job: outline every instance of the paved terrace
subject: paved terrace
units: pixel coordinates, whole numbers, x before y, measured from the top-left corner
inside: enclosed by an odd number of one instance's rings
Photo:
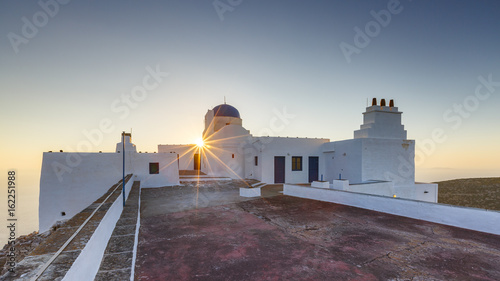
[[[134,182],[127,204],[108,243],[95,280],[129,280],[134,262],[135,280],[500,280],[500,236],[493,235],[436,224],[337,204],[285,196],[280,193],[282,186],[272,185],[262,188],[262,198],[240,198],[238,187],[248,186],[242,181],[218,181],[220,182],[189,183],[179,186],[139,190],[139,182]],[[111,193],[111,201],[121,196],[118,183],[99,199],[55,231],[36,249],[16,267],[16,273],[3,275],[0,280],[29,280],[103,200]],[[38,280],[61,280],[80,253],[111,203],[105,203],[82,230],[47,269]],[[139,194],[141,199],[141,224],[135,261],[134,250]]]
[[[135,271],[135,280],[364,280],[500,280],[500,236],[493,235],[336,204],[285,196],[279,193],[281,186],[268,186],[263,188],[263,197],[255,199],[239,197],[237,186],[244,186],[243,182],[234,181],[223,183],[204,183],[199,186],[195,183],[182,187],[167,187],[155,189],[142,189],[141,200],[141,223]]]

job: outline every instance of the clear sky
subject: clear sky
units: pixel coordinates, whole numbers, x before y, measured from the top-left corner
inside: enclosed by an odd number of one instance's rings
[[[201,136],[206,110],[223,102],[224,98],[239,110],[245,127],[255,135],[267,132],[276,111],[296,115],[285,127],[273,131],[274,135],[329,138],[333,141],[352,138],[354,130],[359,129],[367,100],[374,97],[392,99],[403,113],[403,122],[410,138],[417,141],[417,181],[431,181],[467,177],[500,176],[500,137],[498,109],[500,105],[500,1],[317,1],[227,0],[205,1],[95,1],[41,0],[42,6],[36,1],[0,1],[0,97],[1,111],[0,169],[4,175],[11,167],[18,170],[25,198],[36,198],[43,151],[76,151],[78,145],[89,139],[84,132],[95,133],[103,119],[112,127],[93,141],[91,151],[113,151],[122,131],[133,129],[133,141],[140,151],[157,151],[157,144],[192,143]],[[1,190],[6,190],[6,176],[2,176]]]

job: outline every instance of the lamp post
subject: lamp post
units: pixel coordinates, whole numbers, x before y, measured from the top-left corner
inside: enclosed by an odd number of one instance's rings
[[[123,162],[122,187],[123,207],[124,205],[125,207],[125,131],[123,131],[122,134],[122,146]]]

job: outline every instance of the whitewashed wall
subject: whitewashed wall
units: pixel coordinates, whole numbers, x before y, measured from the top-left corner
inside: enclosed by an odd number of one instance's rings
[[[122,177],[122,153],[51,153],[45,152],[43,156],[40,183],[39,212],[39,232],[46,232],[56,221],[69,219],[84,209],[105,193],[108,189]],[[176,162],[176,156],[170,154],[142,153],[128,152],[126,156],[126,174],[133,173],[135,177],[131,180],[142,180],[141,185],[147,187],[167,186],[179,183],[178,170],[177,165],[167,165],[172,161]],[[149,162],[159,162],[161,169],[159,175],[149,175]],[[65,212],[64,217],[61,212]]]
[[[481,209],[461,207],[427,202],[417,201],[399,198],[394,198],[350,192],[346,191],[308,187],[293,185],[284,185],[284,194],[286,195],[329,202],[352,206],[396,215],[428,221],[468,229],[500,235],[500,212]]]
[[[339,179],[339,174],[342,179],[348,179],[352,183],[358,183],[362,182],[362,139],[352,139],[350,140],[338,141],[334,142],[335,152],[325,161],[330,162],[327,167],[332,167],[331,170],[326,171],[326,179],[331,182],[334,179]]]
[[[102,219],[98,226],[81,252],[64,277],[62,281],[79,281],[94,280],[95,277],[99,269],[104,253],[113,231],[123,211],[123,200],[120,195],[112,204]],[[126,199],[127,199],[133,184],[133,179],[130,179],[125,186]]]
[[[377,180],[389,180],[393,182],[395,186],[412,185],[415,183],[415,168],[414,164],[415,146],[415,141],[411,140],[393,139],[363,138],[365,139],[355,139],[361,141],[362,145],[361,149],[362,155],[362,181]]]
[[[159,187],[175,185],[179,185],[179,171],[177,163],[177,156],[169,153],[132,153],[132,164],[131,171],[141,183],[141,187]],[[159,163],[160,170],[158,174],[149,174],[149,163]]]
[[[359,138],[355,139],[333,142],[334,152],[329,152],[333,149],[328,149],[328,153],[324,155],[325,166],[329,168],[326,171],[326,180],[331,181],[339,178],[340,173],[343,179],[347,179],[352,183],[360,183],[373,180],[394,182],[395,186],[412,185],[415,181],[414,153],[415,149],[415,143],[413,140],[391,139],[367,138]]]
[[[206,138],[203,156],[202,171],[210,175],[222,177],[229,177],[235,179],[242,179],[247,178],[246,169],[249,156],[246,150],[251,144],[252,137],[247,130],[240,125],[231,123],[230,125],[226,125],[216,132]],[[222,120],[227,117],[216,117],[217,120]],[[235,121],[242,120],[238,118],[231,118]]]
[[[207,151],[205,152],[207,165],[204,168],[206,172],[217,176],[221,176],[230,177],[234,179],[239,179],[246,178],[245,172],[246,160],[245,149],[249,144],[252,137],[242,126],[231,124],[223,127],[218,131],[211,135],[207,141]]]
[[[325,174],[323,162],[321,160],[323,155],[322,144],[329,142],[328,139],[293,138],[274,137],[259,137],[255,140],[260,140],[262,144],[259,160],[259,165],[261,165],[261,181],[270,184],[274,184],[274,156],[285,156],[285,182],[290,183],[307,183],[308,181],[309,170],[308,159],[309,156],[315,156],[319,157],[319,179],[321,178],[321,174]],[[292,156],[302,156],[302,171],[292,171]]]
[[[393,182],[378,182],[376,183],[349,185],[347,191],[390,197],[396,196],[398,198],[402,198],[437,203],[438,188],[438,184],[416,184],[404,186],[395,186]]]
[[[229,177],[235,179],[241,179],[245,178],[245,156],[239,148],[238,144],[232,144],[223,144],[211,145],[213,146],[207,150],[210,152],[205,152],[205,161],[206,165],[203,167],[203,171],[211,175],[221,177]]]
[[[84,156],[77,153],[51,153],[45,152],[43,156],[40,184],[39,207],[39,232],[46,232],[56,221],[69,219],[88,206],[101,196],[115,183],[122,177],[122,155],[117,153],[91,153]],[[65,211],[65,217],[60,213]],[[72,160],[73,159],[80,159],[80,161]],[[126,173],[130,173],[129,168]]]
[[[194,170],[194,160],[193,158],[195,153],[198,153],[196,149],[196,145],[192,144],[188,144],[186,145],[158,145],[158,153],[164,153],[173,154],[177,159],[177,155],[179,155],[179,160],[178,162],[179,170]]]

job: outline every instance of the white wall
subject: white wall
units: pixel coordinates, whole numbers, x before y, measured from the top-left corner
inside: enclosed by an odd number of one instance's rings
[[[115,183],[122,177],[122,154],[116,153],[91,153],[84,155],[76,153],[49,153],[47,152],[43,154],[40,184],[39,207],[39,232],[45,232],[57,221],[71,218],[88,206],[101,196]],[[60,213],[65,212],[65,217]],[[127,174],[131,171],[127,169]]]
[[[393,197],[396,193],[394,185],[392,182],[387,182],[383,181],[385,182],[378,182],[358,184],[349,185],[345,190],[360,193],[364,193],[383,196]],[[399,197],[405,198],[402,196],[396,196]]]
[[[348,185],[347,191],[390,197],[396,196],[396,198],[402,198],[423,201],[437,203],[438,184],[416,184],[404,186],[395,186],[393,182],[377,182],[375,183],[364,184]]]
[[[412,197],[415,200],[425,201],[430,202],[437,203],[438,201],[438,184],[426,183],[416,183],[415,185],[411,186],[410,187],[413,192]],[[402,187],[398,187],[403,189],[409,187],[403,186]]]
[[[308,183],[309,167],[308,163],[309,159],[309,156],[314,156],[319,157],[319,179],[321,179],[321,174],[324,174],[324,163],[322,160],[323,152],[322,145],[330,141],[327,139],[293,138],[271,137],[259,137],[254,140],[259,140],[262,144],[260,148],[261,152],[259,155],[259,165],[261,169],[261,181],[270,184],[274,184],[274,156],[285,156],[285,182],[290,183]],[[292,156],[302,156],[302,171],[292,171]]]
[[[336,177],[334,174],[334,165],[335,151],[335,147],[334,142],[329,142],[322,145],[323,154],[320,160],[323,164],[323,168],[322,172],[324,176],[323,180],[327,181],[331,183],[334,179],[338,179],[338,174]]]
[[[173,154],[177,159],[177,155],[179,155],[179,170],[194,170],[194,154],[199,152],[198,151],[195,144],[188,144],[186,145],[158,145],[158,153],[164,153]]]
[[[361,141],[362,145],[362,181],[376,180],[389,181],[393,181],[395,186],[412,185],[415,183],[415,168],[414,164],[415,148],[415,141],[411,140],[393,139],[363,138],[365,139],[356,139]]]
[[[141,181],[141,187],[159,187],[175,185],[179,185],[179,171],[177,163],[177,158],[176,154],[164,153],[135,153],[131,155],[132,157],[132,165],[131,172],[136,176],[136,180]],[[159,163],[160,170],[158,174],[149,174],[149,163]]]
[[[331,181],[338,178],[341,173],[342,179],[346,179],[355,184],[373,180],[382,181],[392,181],[396,186],[409,185],[414,184],[415,180],[414,154],[415,144],[413,140],[392,139],[366,138],[353,139],[333,142],[334,153],[331,146],[325,147],[324,160],[326,168],[327,167],[325,180]]]
[[[484,232],[500,235],[500,212],[473,208],[460,207],[448,205],[397,198],[393,198],[374,195],[363,194],[337,190],[308,187],[286,184],[284,187],[284,194],[286,195],[347,205],[402,216],[453,226]]]
[[[120,217],[123,210],[123,200],[120,195],[113,203],[104,216],[96,229],[80,254],[66,274],[63,279],[63,281],[79,281],[94,280],[95,277],[99,269],[106,247],[118,220]],[[133,182],[133,177],[126,183],[125,188],[126,198],[128,198]]]
[[[40,182],[39,209],[39,232],[46,232],[56,221],[69,219],[87,207],[100,197],[115,183],[122,177],[122,153],[49,153],[43,153],[42,168]],[[135,177],[131,180],[142,180],[141,186],[155,187],[178,184],[179,180],[177,165],[167,165],[172,161],[176,162],[176,155],[157,153],[136,153],[130,152],[126,155],[126,174],[133,173]],[[159,162],[161,169],[159,175],[149,175],[149,162]],[[64,217],[61,212],[65,212]]]
[[[229,177],[235,179],[240,179],[245,178],[245,156],[242,149],[239,147],[240,142],[229,143],[225,142],[212,145],[204,151],[204,160],[205,162],[202,170],[207,174],[220,177]]]
[[[326,161],[330,162],[329,166],[331,170],[326,171],[326,178],[329,182],[334,179],[339,179],[339,173],[343,179],[348,179],[352,183],[358,183],[362,182],[362,139],[352,139],[348,140],[334,142],[335,151]]]
[[[242,119],[234,117],[229,117],[215,116],[211,122],[213,129],[215,132],[226,126],[227,126],[227,124],[242,126]]]

